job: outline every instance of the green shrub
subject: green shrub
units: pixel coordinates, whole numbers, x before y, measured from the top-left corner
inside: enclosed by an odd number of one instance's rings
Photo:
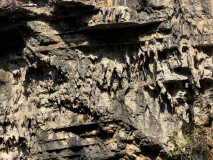
[[[213,130],[207,133],[208,132],[203,131],[200,129],[196,129],[187,134],[184,134],[183,138],[180,138],[179,139],[177,130],[175,130],[169,138],[168,142],[170,142],[174,144],[174,147],[171,153],[172,158],[176,159],[187,160],[212,160],[213,158],[212,152],[211,151],[209,147],[209,144],[212,145],[212,136]]]

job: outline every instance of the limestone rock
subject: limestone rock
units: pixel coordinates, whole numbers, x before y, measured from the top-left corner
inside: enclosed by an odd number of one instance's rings
[[[0,122],[0,159],[128,159],[148,159],[165,160],[171,158],[169,151],[173,148],[168,142],[169,137],[175,129],[182,135],[196,126],[211,128],[213,117],[213,19],[213,1],[189,0],[176,1],[164,0],[152,0],[141,3],[136,0],[45,0],[36,2],[38,7],[25,8],[20,5],[8,4],[0,5]],[[4,0],[0,3],[12,2]],[[138,9],[138,4],[143,7]]]

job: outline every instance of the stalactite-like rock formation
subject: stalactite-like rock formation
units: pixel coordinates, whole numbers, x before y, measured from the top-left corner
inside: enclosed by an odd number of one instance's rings
[[[26,8],[19,5],[5,4],[0,6],[0,155],[0,159],[112,159],[171,159],[170,151],[175,147],[167,139],[176,129],[180,135],[184,135],[197,127],[210,131],[213,118],[213,6],[213,0],[149,0],[145,3],[140,3],[136,0],[44,0],[35,2],[38,7]],[[209,150],[213,147],[210,143]]]

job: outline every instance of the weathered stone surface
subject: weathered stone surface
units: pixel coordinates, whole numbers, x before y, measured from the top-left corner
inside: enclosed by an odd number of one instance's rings
[[[212,108],[213,102],[213,1],[209,0],[152,0],[142,3],[136,0],[57,0],[37,1],[38,7],[34,8],[24,8],[19,5],[14,6],[7,4],[0,6],[0,119],[0,159],[139,159],[170,159],[169,151],[174,147],[168,142],[168,138],[174,130],[178,130],[181,135],[197,126],[212,128],[213,112]]]

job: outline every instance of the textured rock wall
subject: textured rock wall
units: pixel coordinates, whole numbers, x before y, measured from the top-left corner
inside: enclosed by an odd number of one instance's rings
[[[213,74],[213,0],[149,0],[141,6],[136,0],[45,0],[37,2],[38,8],[24,8],[19,5],[0,5],[0,155],[0,159],[123,159],[169,159],[169,151],[173,148],[172,144],[167,142],[169,136],[176,129],[182,136],[197,125],[209,130],[213,119]]]

